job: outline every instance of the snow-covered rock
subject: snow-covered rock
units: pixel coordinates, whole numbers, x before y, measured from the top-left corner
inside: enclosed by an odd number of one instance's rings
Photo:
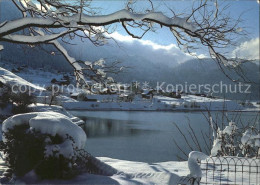
[[[39,132],[43,134],[49,134],[52,136],[58,135],[63,138],[63,143],[56,145],[50,145],[52,144],[46,146],[46,156],[52,155],[50,154],[55,151],[67,158],[70,158],[74,156],[74,152],[73,148],[83,149],[85,146],[87,137],[84,131],[80,127],[75,124],[66,116],[62,114],[54,112],[34,112],[32,113],[20,114],[12,116],[4,121],[2,127],[2,131],[7,134],[9,130],[14,128],[14,126],[28,124],[30,127],[30,129],[34,129]],[[67,137],[69,136],[75,141],[73,142]],[[3,134],[3,141],[6,142],[6,139]]]

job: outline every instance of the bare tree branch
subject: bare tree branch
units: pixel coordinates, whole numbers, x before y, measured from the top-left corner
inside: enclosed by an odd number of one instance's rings
[[[242,80],[246,82],[249,81],[239,66],[243,61],[239,59],[231,58],[225,50],[231,46],[235,46],[237,37],[245,34],[239,26],[241,19],[234,20],[225,12],[227,7],[220,8],[219,4],[202,0],[194,3],[190,12],[186,14],[177,14],[169,8],[173,12],[173,17],[167,16],[161,12],[155,12],[152,1],[148,0],[151,7],[140,12],[136,12],[133,6],[134,3],[128,2],[125,9],[106,15],[99,15],[91,5],[89,1],[80,0],[71,2],[55,0],[37,0],[33,1],[19,0],[13,0],[13,2],[18,9],[22,13],[23,17],[15,20],[0,22],[0,41],[5,41],[25,44],[36,44],[40,43],[53,44],[59,49],[70,63],[75,63],[70,61],[71,58],[67,56],[65,50],[57,40],[60,38],[64,42],[69,43],[69,41],[65,41],[64,36],[68,36],[69,40],[77,36],[83,39],[87,39],[96,45],[103,45],[108,38],[104,35],[109,32],[107,26],[116,23],[122,23],[122,26],[128,34],[134,38],[140,39],[149,31],[155,31],[155,24],[166,27],[171,31],[181,49],[193,56],[197,56],[196,51],[203,48],[208,49],[209,54],[219,66],[220,70],[230,79],[234,81]],[[240,79],[233,79],[226,71],[226,69],[235,71]],[[138,36],[130,30],[140,29],[143,33]],[[44,30],[44,35],[37,33],[36,28]],[[79,78],[84,77],[81,75],[77,74]]]

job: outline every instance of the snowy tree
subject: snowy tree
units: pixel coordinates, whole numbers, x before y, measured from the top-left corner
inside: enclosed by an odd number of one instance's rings
[[[228,126],[227,126],[222,130],[218,127],[216,134],[214,138],[213,146],[211,150],[211,155],[214,156],[233,156],[254,157],[259,157],[260,147],[260,138],[259,129],[255,126],[251,126],[247,125],[246,127],[242,128],[237,127],[236,123],[232,121],[230,121]]]
[[[161,12],[157,12],[154,7],[152,1],[149,1],[149,7],[138,12],[133,1],[126,2],[125,8],[110,14],[104,15],[92,7],[91,1],[87,0],[74,0],[70,1],[60,0],[11,0],[20,11],[22,16],[18,19],[9,21],[7,20],[0,23],[0,41],[5,41],[15,43],[32,45],[41,44],[52,44],[61,52],[74,69],[77,80],[86,83],[86,80],[82,71],[84,67],[74,58],[70,55],[61,42],[68,42],[76,37],[90,40],[93,44],[99,45],[105,44],[111,32],[110,25],[120,23],[127,33],[134,38],[141,39],[148,31],[154,31],[163,27],[167,27],[176,39],[180,48],[192,55],[196,55],[197,50],[205,48],[209,51],[209,55],[216,61],[222,71],[229,77],[224,70],[226,68],[241,72],[239,65],[241,60],[229,58],[226,48],[235,44],[235,39],[239,35],[246,34],[239,26],[240,20],[234,20],[225,12],[226,7],[220,8],[217,2],[207,1],[202,0],[193,3],[190,12],[179,14],[172,10],[172,7],[168,7],[171,12],[172,16],[168,16]],[[137,29],[142,31],[140,35],[135,34]],[[97,69],[99,75],[104,72]]]

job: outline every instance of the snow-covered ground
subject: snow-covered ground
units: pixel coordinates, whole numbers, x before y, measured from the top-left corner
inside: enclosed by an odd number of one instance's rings
[[[42,87],[36,85],[25,80],[19,76],[18,76],[11,72],[5,69],[0,67],[0,82],[7,85],[11,87],[16,85],[16,87],[21,86],[27,87],[32,89],[30,90],[37,90],[42,91],[46,90]]]
[[[260,159],[252,159],[248,158],[225,156],[227,157],[218,157],[220,158],[213,157],[202,161],[201,168],[203,173],[201,181],[203,183],[214,184],[247,184],[256,185],[260,183]]]
[[[158,163],[150,164],[141,162],[127,161],[115,159],[104,157],[99,157],[98,159],[105,163],[110,165],[115,168],[119,171],[128,172],[128,177],[122,174],[118,174],[111,176],[106,176],[91,174],[84,173],[70,180],[45,180],[33,182],[27,178],[23,179],[19,179],[15,182],[21,184],[25,183],[42,184],[92,184],[90,185],[97,184],[123,184],[127,185],[134,184],[160,184],[164,185],[169,184],[177,184],[177,182],[182,179],[180,178],[189,174],[189,171],[187,162],[179,162],[173,161]],[[0,160],[0,176],[5,171],[6,167],[4,161]]]
[[[63,107],[69,110],[122,110],[129,111],[129,110],[136,111],[134,110],[141,111],[193,111],[210,110],[214,111],[219,110],[242,111],[243,110],[257,110],[257,107],[249,109],[242,106],[235,101],[229,100],[217,99],[213,99],[205,97],[200,97],[192,95],[185,95],[180,99],[173,98],[162,96],[155,96],[150,100],[139,100],[141,99],[135,100],[135,98],[132,102],[108,101],[104,101],[104,99],[97,99],[97,102],[77,101],[64,101],[62,104]]]
[[[33,182],[35,184],[127,184],[125,185],[134,184],[158,184],[165,185],[167,184],[172,185],[180,183],[181,184],[188,184],[189,176],[190,172],[187,161],[180,162],[176,161],[172,161],[148,164],[149,163],[121,160],[104,157],[99,157],[98,159],[107,164],[113,167],[119,171],[127,172],[127,176],[123,174],[116,174],[112,176],[106,176],[91,174],[84,173],[70,180],[45,180]],[[237,166],[236,168],[237,172],[235,173],[234,165],[233,167],[231,163],[229,170],[229,175],[227,172],[227,165],[222,165],[222,172],[216,171],[221,169],[221,165],[218,164],[214,166],[210,165],[208,166],[207,177],[206,174],[206,165],[202,164],[202,177],[201,182],[203,183],[207,182],[209,184],[243,184],[253,184],[257,185],[260,181],[259,171],[260,167],[258,164],[258,174],[256,173],[257,167],[252,168],[250,174],[247,172],[249,171],[248,167],[244,167],[243,177],[241,172],[242,166]],[[0,158],[0,175],[5,171],[6,167],[4,162]],[[21,183],[25,181],[30,182],[30,179],[21,179],[17,182]],[[241,161],[244,162],[243,158],[240,158]],[[234,158],[235,163],[238,159]],[[220,158],[219,161],[221,160],[226,161]],[[206,161],[201,161],[203,163]]]
[[[190,111],[213,110],[246,111],[260,111],[260,105],[255,102],[250,103],[242,105],[240,101],[230,100],[216,99],[192,95],[183,95],[180,99],[163,96],[155,96],[151,99],[145,99],[141,98],[141,95],[136,95],[132,102],[126,101],[121,101],[118,94],[112,95],[95,95],[91,94],[86,96],[90,99],[94,99],[97,101],[78,101],[74,99],[70,98],[70,93],[64,89],[64,92],[60,94],[53,99],[53,104],[60,105],[69,110],[120,110],[127,111],[131,110],[136,111]],[[41,87],[49,87],[51,84],[50,80],[54,78],[58,80],[62,78],[62,74],[57,74],[41,70],[37,70],[29,69],[31,70],[23,69],[16,75],[7,70],[0,68],[0,79],[3,83],[7,83],[10,85],[18,84],[25,85],[42,91],[36,94],[37,95],[36,99],[37,103],[49,104],[51,99],[51,92],[47,91]],[[82,90],[78,88],[75,88],[76,93],[82,92]]]
[[[55,78],[58,80],[60,80],[61,79],[63,75],[60,73],[54,71],[50,72],[46,70],[40,69],[34,69],[30,67],[22,67],[19,72],[14,72],[16,75],[24,79],[30,83],[35,84],[36,84],[41,87],[51,85],[51,81],[54,77]],[[13,64],[3,63],[0,62],[0,66],[4,66],[3,67],[0,71],[4,68],[4,69],[9,71],[10,72],[13,70],[17,70],[19,67]]]

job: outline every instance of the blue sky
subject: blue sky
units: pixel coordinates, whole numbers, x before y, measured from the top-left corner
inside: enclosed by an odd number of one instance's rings
[[[259,59],[259,3],[255,0],[243,0],[233,1],[231,0],[227,1],[219,0],[218,3],[220,7],[229,6],[229,7],[226,11],[233,19],[237,19],[240,15],[243,21],[240,26],[244,28],[248,33],[247,37],[237,38],[238,46],[229,50],[231,58],[236,56],[249,59]],[[153,32],[149,32],[140,40],[135,40],[130,37],[121,26],[119,23],[116,28],[116,32],[113,37],[124,44],[132,44],[133,47],[136,47],[141,44],[145,47],[150,47],[152,51],[159,48],[163,52],[167,52],[172,53],[176,56],[181,60],[186,60],[190,58],[189,56],[185,58],[185,54],[176,47],[177,43],[174,37],[167,27],[157,29],[155,33]],[[177,13],[190,12],[193,3],[198,3],[198,1],[186,0],[154,0],[153,4],[156,11],[160,11],[169,16],[169,17],[173,16],[171,12],[168,8],[170,8]],[[126,1],[121,0],[107,1],[94,0],[93,5],[100,8],[100,14],[107,14],[112,13],[125,7]],[[140,10],[144,9],[150,5],[149,1],[141,0],[137,2],[135,7]],[[208,53],[207,48],[202,48],[198,51],[196,51],[197,55],[204,57],[208,57]],[[215,1],[208,1],[209,3],[213,3]]]
[[[259,5],[256,0],[252,0],[244,1],[246,0],[240,1],[219,1],[219,4],[226,5],[230,5],[226,12],[230,13],[232,18],[238,18],[238,16],[242,14],[242,18],[244,21],[242,26],[248,28],[247,30],[250,34],[248,35],[252,38],[259,37]],[[189,0],[180,1],[170,0],[158,1],[154,1],[154,6],[156,10],[164,12],[170,16],[172,15],[166,6],[170,7],[170,8],[179,13],[188,11],[191,7],[193,1]],[[167,28],[157,29],[157,33],[149,33],[144,36],[143,39],[150,40],[159,44],[168,45],[172,43],[176,43],[175,39]],[[118,0],[110,1],[100,1],[98,0],[91,3],[95,6],[102,8],[102,14],[107,14],[121,9],[125,7],[126,1]],[[148,1],[143,0],[138,2],[136,8],[141,9],[149,6]],[[125,31],[121,27],[117,27],[118,32],[123,35],[127,35]]]

